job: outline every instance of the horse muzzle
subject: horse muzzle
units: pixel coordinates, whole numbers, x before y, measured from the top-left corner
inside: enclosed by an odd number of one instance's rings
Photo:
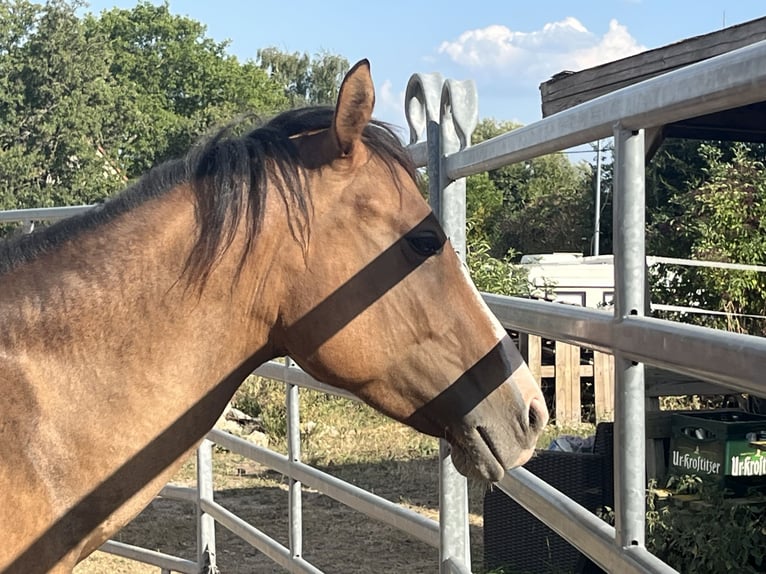
[[[451,446],[453,463],[458,471],[465,476],[495,482],[501,479],[507,470],[522,465],[528,461],[534,452],[537,440],[548,420],[548,413],[541,395],[532,398],[517,416],[504,417],[483,417],[478,421],[478,417],[470,416],[461,423],[447,430],[446,437]]]

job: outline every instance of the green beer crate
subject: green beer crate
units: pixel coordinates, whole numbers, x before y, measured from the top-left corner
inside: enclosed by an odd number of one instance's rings
[[[721,411],[673,413],[671,417],[671,433],[669,460],[670,473],[678,475],[696,475],[703,479],[718,482],[738,493],[742,493],[749,488],[766,486],[766,416],[738,411]]]

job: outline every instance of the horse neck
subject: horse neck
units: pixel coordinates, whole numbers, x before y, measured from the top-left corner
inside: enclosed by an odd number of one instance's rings
[[[0,278],[5,291],[0,316],[16,325],[14,341],[0,339],[0,349],[25,347],[29,357],[45,355],[53,370],[77,357],[82,363],[70,371],[86,369],[103,378],[119,378],[137,372],[155,379],[181,378],[196,377],[202,386],[232,375],[244,363],[257,363],[270,357],[269,329],[276,312],[276,301],[264,293],[268,276],[258,270],[257,257],[267,257],[263,248],[249,257],[250,264],[235,282],[235,270],[240,260],[240,232],[230,250],[216,264],[202,290],[184,276],[184,265],[195,235],[194,209],[189,190],[181,186],[145,203],[94,230],[82,234]],[[176,360],[184,362],[171,368],[167,364]],[[265,270],[270,268],[269,261],[263,261]]]

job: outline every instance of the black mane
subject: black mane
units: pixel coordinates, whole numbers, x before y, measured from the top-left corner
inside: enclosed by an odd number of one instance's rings
[[[195,208],[198,225],[197,241],[185,266],[190,277],[204,281],[215,263],[231,243],[238,223],[243,216],[248,218],[247,248],[256,239],[261,227],[266,184],[271,177],[288,210],[290,229],[296,239],[306,239],[310,201],[306,189],[305,170],[291,137],[304,133],[326,129],[331,126],[334,110],[330,107],[312,107],[285,112],[240,137],[231,136],[234,126],[228,126],[192,149],[184,159],[172,160],[152,169],[134,184],[119,194],[84,214],[63,220],[35,233],[0,242],[0,274],[54,249],[63,242],[70,241],[111,221],[146,201],[159,196],[183,182],[191,182],[195,197]],[[413,179],[417,175],[408,154],[387,124],[375,121],[366,127],[363,138],[372,151],[385,161],[395,178],[395,169],[402,166]]]

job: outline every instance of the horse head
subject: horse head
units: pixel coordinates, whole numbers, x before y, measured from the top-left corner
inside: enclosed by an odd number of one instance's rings
[[[454,463],[461,473],[496,481],[509,468],[526,462],[548,417],[541,390],[502,326],[486,306],[420,191],[415,171],[399,141],[383,125],[372,121],[374,90],[367,61],[355,65],[344,79],[329,127],[293,138],[305,170],[311,206],[305,241],[285,241],[279,246],[287,262],[282,275],[285,287],[275,338],[282,349],[315,378],[349,391],[383,413],[428,434],[449,440]]]

